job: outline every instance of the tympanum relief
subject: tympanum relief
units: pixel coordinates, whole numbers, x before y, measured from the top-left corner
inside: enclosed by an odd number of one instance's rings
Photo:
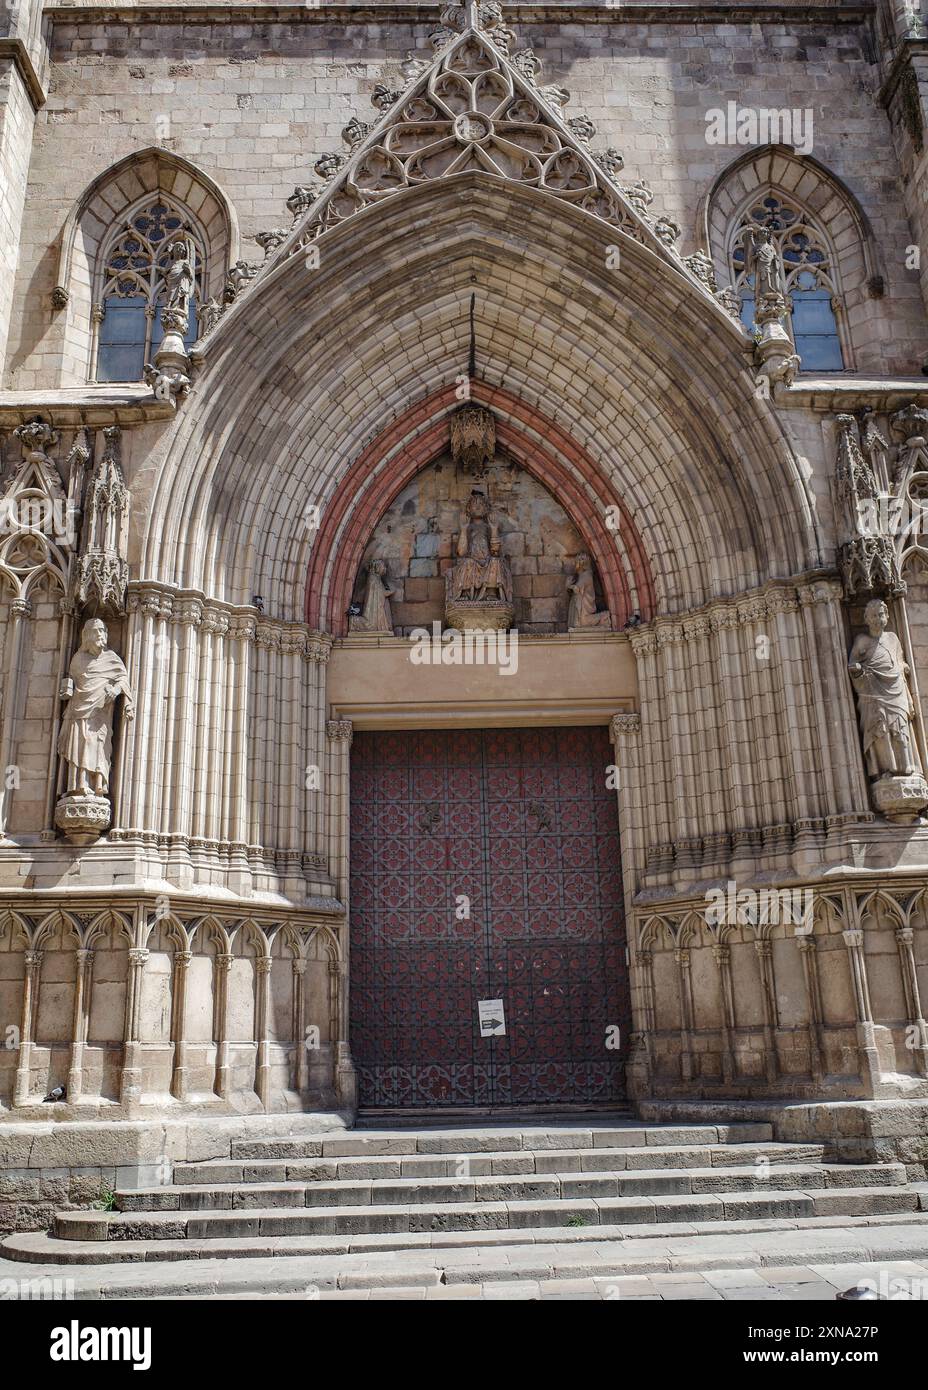
[[[377,525],[358,568],[349,623],[351,632],[393,631],[398,637],[434,623],[463,630],[513,628],[527,635],[612,627],[593,560],[589,558],[584,540],[558,500],[529,472],[496,447],[491,414],[481,409],[464,419],[462,411],[454,419],[451,447],[412,479],[394,500]]]

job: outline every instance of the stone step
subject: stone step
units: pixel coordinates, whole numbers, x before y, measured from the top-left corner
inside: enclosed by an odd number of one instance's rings
[[[551,1173],[546,1176],[514,1175],[469,1178],[381,1179],[362,1181],[259,1183],[245,1184],[171,1185],[116,1194],[116,1208],[123,1212],[231,1210],[310,1207],[385,1205],[442,1202],[521,1201],[696,1194],[785,1189],[819,1190],[846,1186],[884,1188],[906,1185],[905,1165],[810,1165],[788,1164],[723,1168],[645,1170],[637,1172]]]
[[[288,1140],[244,1140],[232,1144],[231,1160],[364,1157],[398,1157],[424,1155],[497,1153],[558,1149],[579,1150],[657,1146],[661,1147],[772,1142],[772,1127],[765,1123],[742,1123],[727,1125],[648,1125],[632,1122],[568,1127],[562,1125],[473,1128],[355,1131],[335,1137]]]
[[[559,1278],[854,1262],[924,1260],[928,1255],[928,1219],[922,1215],[868,1218],[814,1218],[805,1223],[736,1221],[715,1223],[706,1234],[686,1225],[667,1225],[661,1228],[601,1226],[593,1229],[441,1233],[387,1237],[299,1238],[278,1240],[123,1242],[60,1242],[41,1232],[10,1235],[0,1245],[0,1254],[8,1260],[38,1269],[68,1264],[76,1298],[132,1298],[275,1290],[304,1298],[321,1289],[442,1283],[481,1282],[486,1279]],[[165,1266],[185,1261],[183,1277]]]
[[[351,1234],[448,1230],[487,1230],[526,1227],[678,1222],[685,1221],[710,1222],[753,1218],[790,1219],[826,1215],[855,1216],[919,1210],[920,1193],[900,1185],[888,1188],[848,1187],[675,1195],[582,1198],[551,1200],[493,1200],[439,1204],[421,1203],[213,1211],[63,1212],[55,1216],[54,1235],[61,1240],[168,1240]]]
[[[222,1160],[177,1163],[172,1177],[175,1185],[200,1184],[303,1182],[349,1180],[459,1177],[461,1160],[466,1160],[468,1177],[581,1172],[726,1167],[753,1165],[763,1158],[778,1165],[821,1163],[825,1147],[820,1144],[743,1143],[685,1147],[648,1145],[639,1147],[528,1151],[448,1155],[373,1156]]]

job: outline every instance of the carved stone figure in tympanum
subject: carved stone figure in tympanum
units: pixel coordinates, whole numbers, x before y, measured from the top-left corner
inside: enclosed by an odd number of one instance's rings
[[[910,672],[900,640],[888,627],[889,614],[885,603],[875,598],[867,604],[864,615],[867,631],[857,636],[851,650],[848,666],[850,677],[857,695],[861,736],[875,807],[891,818],[909,819],[928,803],[928,786],[921,775],[913,731],[914,704],[908,682]]]
[[[476,489],[471,492],[465,508],[466,521],[458,535],[455,550],[458,560],[446,577],[446,619],[452,626],[466,629],[508,627],[512,618],[512,575],[507,559],[502,555],[498,527],[492,518],[489,500],[483,492]]]
[[[106,625],[99,619],[92,619],[83,626],[81,646],[70,663],[69,676],[61,694],[67,701],[58,741],[58,752],[67,765],[67,792],[85,796],[107,797],[112,747],[112,724],[115,701],[122,695],[126,719],[134,718],[134,705],[127,670],[120,657],[107,647],[108,635]]]
[[[452,570],[449,581],[449,596],[453,599],[511,601],[512,583],[509,565],[501,553],[498,528],[491,518],[490,505],[486,495],[473,489],[466,505],[467,521],[458,535],[456,551],[459,560]]]
[[[392,634],[393,628],[390,599],[395,591],[385,586],[386,564],[382,559],[374,558],[368,563],[366,590],[361,614],[352,616],[349,621],[349,630],[356,632],[375,632]]]
[[[579,553],[575,559],[576,572],[572,582],[568,582],[567,587],[569,596],[568,628],[611,628],[611,618],[608,610],[597,611],[594,580],[590,557],[585,553]]]

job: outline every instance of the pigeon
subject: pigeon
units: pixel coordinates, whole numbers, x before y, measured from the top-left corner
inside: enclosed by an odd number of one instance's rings
[[[879,1296],[875,1288],[868,1285],[859,1285],[836,1294],[836,1300],[849,1301],[874,1300],[878,1300]]]
[[[50,1102],[58,1102],[63,1101],[66,1097],[66,1087],[59,1085],[51,1090],[43,1099],[43,1103]]]

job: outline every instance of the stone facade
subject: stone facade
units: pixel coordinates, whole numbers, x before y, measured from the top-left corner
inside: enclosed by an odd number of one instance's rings
[[[179,15],[157,5],[29,11],[0,48],[1,231],[14,252],[0,266],[2,476],[0,801],[0,1105],[25,1123],[57,1087],[64,1116],[355,1110],[358,1099],[349,1035],[352,729],[609,725],[618,805],[633,1022],[623,1047],[628,1095],[640,1105],[910,1102],[928,1097],[928,837],[924,700],[928,699],[928,593],[918,508],[928,471],[927,323],[920,256],[926,197],[920,154],[926,40],[884,4],[812,16],[793,4],[682,12],[630,2],[620,10],[542,6],[500,17],[492,5],[262,12],[236,5]],[[408,632],[446,623],[452,564],[492,557],[511,580],[519,669],[412,665]],[[112,747],[100,808],[60,808],[72,789],[60,739],[84,623],[101,615],[123,685],[104,696]],[[157,251],[148,259],[144,377],[102,380],[113,337],[108,296],[145,300],[142,269],[123,260],[115,235],[170,217],[184,280],[163,289]],[[815,140],[708,140],[708,115],[730,108],[811,114]],[[801,223],[801,245],[766,272],[743,222],[765,197]],[[909,731],[913,765],[887,777],[862,744],[882,718]],[[800,331],[798,257],[827,283],[833,330]],[[867,683],[853,658],[879,599],[893,667]],[[486,535],[455,550],[474,489],[487,494]],[[364,619],[371,560],[382,560],[390,616],[376,592]],[[749,273],[758,289],[754,335],[737,318]],[[583,604],[568,601],[587,560],[593,588]],[[478,408],[473,436],[454,423],[465,401]],[[824,336],[842,368],[814,367]]]

